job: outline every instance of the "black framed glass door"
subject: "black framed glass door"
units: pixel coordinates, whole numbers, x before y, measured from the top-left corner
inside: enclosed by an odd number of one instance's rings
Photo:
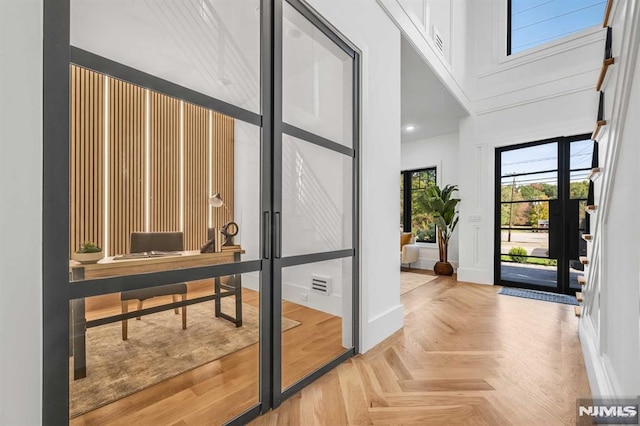
[[[588,231],[588,217],[586,213],[590,184],[588,176],[593,164],[594,143],[587,134],[573,137],[564,137],[496,149],[495,283],[501,285],[536,289],[571,294],[579,288],[576,278],[582,268],[578,258],[586,253],[586,242],[580,237]]]
[[[359,54],[301,2],[277,0],[226,1],[188,0],[180,3],[84,2],[67,0],[45,7],[45,95],[45,134],[43,408],[45,422],[55,424],[112,421],[135,422],[136,414],[157,403],[170,405],[176,389],[197,388],[208,402],[187,414],[191,423],[242,424],[271,408],[358,351],[358,228]],[[85,264],[74,253],[86,239],[102,248],[99,264]],[[170,245],[135,247],[140,236],[171,240]],[[173,410],[168,409],[155,422],[172,422]]]
[[[355,325],[357,320],[358,242],[358,91],[359,55],[299,1],[276,1],[276,8],[282,7],[282,20],[276,20],[276,32],[282,31],[281,50],[277,50],[274,62],[283,64],[275,78],[282,88],[276,102],[274,148],[273,250],[274,328],[274,350],[273,393],[275,405],[321,375],[329,367],[356,353],[358,338]],[[290,320],[299,321],[301,325],[292,329]]]

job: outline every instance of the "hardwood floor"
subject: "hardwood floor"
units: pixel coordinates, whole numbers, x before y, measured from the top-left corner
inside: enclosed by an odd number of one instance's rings
[[[278,408],[255,420],[251,425],[394,425],[398,424],[549,425],[575,424],[575,398],[589,396],[590,392],[577,333],[577,322],[571,306],[498,295],[499,287],[458,283],[452,278],[440,278],[402,296],[405,312],[405,327],[371,351],[347,361],[285,402]]]
[[[499,287],[457,283],[455,279],[441,277],[402,296],[405,312],[405,327],[367,353],[348,360],[286,401],[278,408],[253,421],[251,425],[397,425],[401,424],[546,425],[575,424],[575,398],[590,395],[577,332],[577,322],[571,306],[497,295]],[[71,420],[71,424],[200,425],[220,424],[254,405],[257,400],[257,344]],[[284,303],[285,316],[303,323],[283,337],[284,355],[283,383],[292,383],[341,350],[339,319],[290,303]],[[257,293],[244,292],[245,302],[257,306]]]
[[[258,403],[259,352],[256,344],[155,385],[129,396],[70,420],[70,425],[219,425],[242,413]],[[333,359],[343,351],[341,337],[342,327],[340,318],[286,301],[283,304],[283,316],[301,322],[299,326],[284,332],[282,337],[283,353],[282,383],[285,388]],[[87,318],[92,319],[119,313],[120,309],[119,297],[96,299],[87,303],[95,308],[87,312]],[[259,307],[258,293],[243,288],[243,303]],[[171,302],[171,298],[155,298],[145,303],[145,307]],[[201,289],[192,293],[190,288],[189,298],[205,295]]]

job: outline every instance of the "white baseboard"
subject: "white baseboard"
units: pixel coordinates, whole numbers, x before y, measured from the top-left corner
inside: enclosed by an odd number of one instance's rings
[[[400,304],[379,315],[376,316],[365,323],[361,335],[362,335],[362,339],[360,351],[363,353],[369,350],[403,327],[404,321],[404,307]]]
[[[598,337],[590,319],[587,316],[579,319],[579,335],[586,369],[591,391],[592,397],[610,397],[621,396],[617,386],[615,377],[611,369],[606,355],[600,355],[598,348]]]
[[[461,281],[479,284],[489,285],[493,285],[494,283],[493,271],[488,271],[484,269],[464,268],[458,268],[457,273],[457,277],[458,281]]]

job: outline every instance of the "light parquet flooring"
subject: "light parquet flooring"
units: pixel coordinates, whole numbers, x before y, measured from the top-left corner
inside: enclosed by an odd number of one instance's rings
[[[70,420],[71,426],[90,425],[198,425],[220,425],[258,404],[259,346],[255,344],[155,385],[129,396]],[[284,332],[282,338],[283,354],[282,383],[286,388],[327,363],[344,351],[341,339],[342,326],[340,318],[283,300],[283,316],[300,322],[299,326]],[[119,298],[117,304],[87,312],[87,317],[93,319],[120,313]],[[243,303],[259,307],[259,293],[243,288]],[[144,307],[170,302],[170,298],[157,297],[147,302]],[[193,297],[204,296],[206,292],[200,291],[188,296]]]
[[[253,421],[251,425],[399,425],[406,424],[435,425],[465,424],[474,425],[575,425],[575,398],[591,396],[577,333],[577,322],[571,306],[506,296],[497,295],[499,287],[460,283],[451,278],[442,277],[401,297],[405,310],[405,327],[367,353],[348,360],[286,401],[278,408]]]

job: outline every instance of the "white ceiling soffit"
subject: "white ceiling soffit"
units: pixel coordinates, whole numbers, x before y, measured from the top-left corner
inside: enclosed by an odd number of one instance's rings
[[[429,138],[450,133],[458,132],[458,124],[460,118],[468,115],[466,111],[456,100],[405,38],[402,36],[401,47],[401,91],[402,141],[406,142]],[[415,127],[412,131],[405,130],[408,125]]]
[[[71,45],[255,112],[260,112],[260,0],[71,0]]]

